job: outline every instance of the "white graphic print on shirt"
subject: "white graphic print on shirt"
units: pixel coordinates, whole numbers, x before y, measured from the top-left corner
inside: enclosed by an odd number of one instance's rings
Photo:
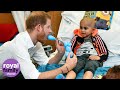
[[[97,55],[97,53],[94,47],[93,46],[92,42],[91,44],[91,39],[87,39],[85,40],[84,41],[84,42],[81,46],[81,47],[77,49],[76,55],[79,56],[83,55],[84,54]]]

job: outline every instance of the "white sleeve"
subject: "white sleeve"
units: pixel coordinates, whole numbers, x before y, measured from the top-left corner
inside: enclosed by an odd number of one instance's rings
[[[22,59],[19,60],[21,73],[22,73],[25,79],[38,79],[38,78],[40,74],[40,72],[38,72],[38,71],[34,65],[31,61],[30,59],[29,61]]]
[[[46,65],[48,63],[49,59],[45,52],[43,47],[41,43],[37,44],[39,46],[38,50],[34,53],[33,57],[36,62],[40,65]]]
[[[33,64],[31,59],[30,61],[30,56],[26,49],[24,49],[25,48],[21,47],[23,48],[15,49],[20,51],[18,52],[16,51],[15,55],[16,53],[15,57],[18,61],[20,65],[20,68],[21,72],[23,75],[25,79],[38,79],[38,78],[40,74],[40,73],[36,68],[34,64]],[[20,50],[18,49],[22,49]]]

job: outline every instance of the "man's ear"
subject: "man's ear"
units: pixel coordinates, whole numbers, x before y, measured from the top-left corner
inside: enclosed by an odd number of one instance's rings
[[[39,24],[37,25],[36,25],[35,29],[39,32],[43,31],[42,30],[42,26]]]

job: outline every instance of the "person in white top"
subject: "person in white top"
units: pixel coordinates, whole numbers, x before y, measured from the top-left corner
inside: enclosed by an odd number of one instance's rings
[[[51,18],[46,12],[42,11],[34,11],[33,10],[26,20],[26,31],[24,32],[22,32],[17,35],[16,35],[14,39],[3,44],[0,48],[0,73],[2,73],[2,65],[5,60],[13,58],[17,60],[19,62],[20,66],[20,70],[22,74],[25,79],[54,79],[57,75],[62,73],[66,73],[75,67],[77,60],[75,54],[73,58],[67,57],[66,62],[64,65],[57,69],[44,72],[39,72],[36,68],[34,64],[32,63],[32,59],[34,59],[35,60],[37,64],[42,65],[46,65],[47,63],[51,64],[55,64],[59,63],[59,62],[63,56],[65,51],[64,46],[59,45],[58,41],[56,41],[56,47],[58,51],[58,52],[54,57],[49,60],[49,59],[45,53],[43,47],[42,48],[42,44],[46,39],[47,41],[47,36],[50,34],[52,34],[51,25]]]

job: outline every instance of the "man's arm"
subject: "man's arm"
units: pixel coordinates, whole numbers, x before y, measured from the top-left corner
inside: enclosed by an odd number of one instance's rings
[[[70,53],[67,58],[66,63],[61,67],[57,69],[45,72],[42,72],[39,76],[38,78],[41,79],[54,79],[57,75],[62,73],[66,73],[73,69],[76,65],[77,61],[77,58],[75,54],[72,59],[71,57],[70,59]]]
[[[43,72],[39,75],[38,79],[54,79],[57,75],[62,73],[62,72],[61,68],[59,68],[57,69],[45,72]]]
[[[59,62],[62,58],[64,54],[62,53],[57,52],[57,53],[54,57],[50,59],[48,63],[50,64],[57,63],[55,64],[59,63]]]
[[[54,57],[50,59],[48,63],[51,64],[55,63],[59,63],[59,62],[62,58],[65,52],[64,44],[59,42],[60,41],[56,40],[56,47],[58,52],[57,53]]]

